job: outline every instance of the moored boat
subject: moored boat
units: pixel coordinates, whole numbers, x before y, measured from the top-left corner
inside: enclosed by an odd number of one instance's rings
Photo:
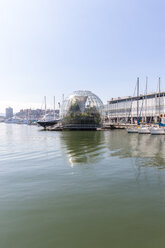
[[[153,135],[165,135],[165,127],[154,127],[150,129],[150,133]]]
[[[138,128],[136,127],[132,128],[128,128],[127,131],[129,133],[138,133]]]
[[[138,128],[138,133],[141,134],[150,134],[150,127],[146,126]]]
[[[59,121],[59,119],[55,119],[54,116],[55,115],[52,115],[46,114],[42,119],[37,122],[39,125],[45,128],[51,126],[52,126],[58,123]]]
[[[59,116],[56,115],[55,110],[55,96],[54,99],[54,113],[47,113],[46,100],[46,96],[44,97],[45,105],[45,114],[42,119],[37,121],[37,124],[45,128],[43,129],[46,129],[48,127],[54,126],[55,125],[60,121]]]

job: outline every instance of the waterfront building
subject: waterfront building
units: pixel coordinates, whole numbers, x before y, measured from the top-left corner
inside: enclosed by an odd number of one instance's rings
[[[16,113],[16,116],[23,119],[24,118],[28,119],[29,120],[37,120],[41,118],[45,115],[45,110],[41,109],[21,109],[20,111]],[[55,111],[51,109],[47,109],[46,113],[50,115],[54,115],[54,112],[57,119],[59,116],[59,111],[57,108]]]
[[[4,122],[4,118],[5,120],[4,116],[0,116],[0,122]]]
[[[142,94],[138,96],[132,97],[131,96],[125,97],[112,98],[111,100],[107,101],[107,103],[104,107],[105,117],[106,122],[113,123],[137,123],[138,118],[139,118],[141,122],[151,123],[153,122],[157,122],[161,119],[159,118],[165,117],[165,92],[158,92],[154,93],[146,94],[142,95]]]
[[[13,117],[13,108],[9,107],[7,108],[6,109],[6,118],[8,119]]]

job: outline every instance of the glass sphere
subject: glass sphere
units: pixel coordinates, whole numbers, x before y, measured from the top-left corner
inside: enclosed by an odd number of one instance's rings
[[[95,109],[101,113],[103,108],[103,104],[100,98],[94,94],[90,91],[86,91],[80,90],[79,91],[75,91],[66,98],[63,103],[62,111],[63,116],[64,116],[71,110],[71,106],[75,104],[79,106],[79,108],[82,113],[86,111],[84,110],[91,108]]]
[[[99,97],[94,94],[90,91],[75,91],[71,94],[64,100],[62,110],[62,114],[63,124],[66,125],[70,124],[71,125],[81,125],[93,125],[98,126],[101,124],[102,118],[102,114],[103,104]]]

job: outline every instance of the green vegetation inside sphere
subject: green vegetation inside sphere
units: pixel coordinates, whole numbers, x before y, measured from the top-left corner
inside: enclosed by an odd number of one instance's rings
[[[63,119],[63,123],[66,124],[93,124],[97,125],[101,124],[101,116],[98,110],[94,107],[92,107],[86,108],[84,112],[81,112],[79,105],[76,103],[75,103],[71,105],[66,116]]]

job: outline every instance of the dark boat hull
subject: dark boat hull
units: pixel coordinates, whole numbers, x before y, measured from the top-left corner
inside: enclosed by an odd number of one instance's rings
[[[38,121],[37,123],[41,126],[45,128],[51,126],[52,126],[58,123],[58,120],[54,120],[52,121]]]

